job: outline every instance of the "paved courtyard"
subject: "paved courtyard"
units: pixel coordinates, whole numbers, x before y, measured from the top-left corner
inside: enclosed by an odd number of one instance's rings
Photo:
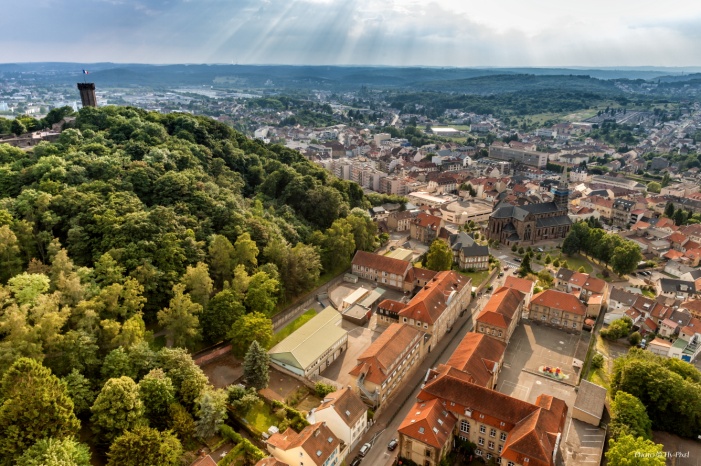
[[[587,345],[588,338],[583,338],[580,344],[580,335],[572,335],[560,330],[523,321],[516,329],[508,345],[496,390],[534,404],[540,394],[547,394],[564,400],[568,407],[568,415],[563,434],[564,438],[561,451],[567,465],[590,464],[599,464],[605,436],[604,429],[571,419],[571,414],[576,398],[575,385],[578,379],[579,369],[574,367],[573,361],[578,345]],[[538,371],[542,366],[559,367],[568,378],[563,381],[556,381],[547,376],[539,374]]]
[[[373,290],[377,288],[382,288],[385,292],[380,300],[389,299],[401,301],[407,296],[401,291],[400,291],[386,287],[369,280],[359,279],[357,283],[342,282],[337,286],[331,289],[328,294],[331,301],[338,307],[344,299],[356,290],[362,287],[368,290]]]
[[[321,375],[326,378],[334,381],[343,386],[349,386],[351,378],[348,373],[357,363],[357,359],[370,345],[374,341],[379,337],[384,329],[382,326],[376,327],[376,316],[374,313],[368,326],[358,326],[346,321],[342,323],[343,327],[348,330],[348,348],[329,366],[325,370]]]

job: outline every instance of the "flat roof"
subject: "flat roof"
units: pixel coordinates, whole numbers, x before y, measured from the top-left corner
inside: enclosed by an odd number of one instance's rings
[[[602,416],[607,392],[605,388],[590,382],[586,380],[582,380],[579,386],[574,408],[591,415],[600,420]]]
[[[341,314],[330,305],[312,319],[275,346],[269,352],[271,359],[275,359],[304,370],[320,358],[327,349],[346,336],[347,332],[340,325],[342,318]]]
[[[366,295],[370,290],[366,289],[367,288],[360,287],[347,296],[343,300],[344,304],[348,304],[351,305],[355,303]]]
[[[445,203],[452,202],[455,198],[438,197],[431,195],[426,192],[420,191],[409,193],[409,196],[412,196],[416,198],[425,200],[437,203]]]
[[[388,257],[396,259],[409,261],[413,258],[414,252],[411,250],[403,248],[398,248],[386,255]]]

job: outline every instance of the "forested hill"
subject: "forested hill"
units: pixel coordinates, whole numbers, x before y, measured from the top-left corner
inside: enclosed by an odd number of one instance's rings
[[[186,295],[204,308],[188,331],[169,328],[166,319],[158,321],[181,346],[225,338],[233,320],[245,313],[259,312],[270,317],[279,305],[312,288],[320,275],[346,264],[356,248],[373,249],[376,243],[375,228],[366,213],[367,202],[359,185],[335,178],[291,149],[255,141],[212,119],[184,114],[162,114],[124,107],[82,108],[73,128],[65,129],[56,143],[41,143],[28,153],[0,143],[0,285],[0,295],[8,297],[0,309],[0,372],[27,347],[12,343],[13,329],[7,326],[8,306],[34,302],[38,296],[50,296],[69,313],[54,330],[59,337],[71,331],[86,331],[95,342],[105,338],[106,326],[118,334],[128,320],[143,309],[145,321],[156,321],[157,312],[167,307],[172,297]],[[58,350],[36,335],[39,355]],[[31,323],[31,308],[23,318]]]

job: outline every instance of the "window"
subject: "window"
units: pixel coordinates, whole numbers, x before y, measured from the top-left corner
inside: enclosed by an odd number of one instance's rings
[[[498,451],[500,455],[501,454],[503,447],[503,445],[499,445],[498,447]]]
[[[492,458],[492,454],[491,453],[487,453],[486,458],[488,460],[490,460]]]
[[[490,437],[495,437],[496,435],[496,429],[492,428],[490,431]]]
[[[500,435],[500,439],[501,441],[505,441],[507,436],[508,435],[504,432],[503,431]]]
[[[507,466],[515,466],[513,462],[511,461],[510,460],[507,464]]]
[[[478,439],[478,444],[481,446],[485,445],[484,444],[484,438],[480,437]]]
[[[575,324],[574,322],[572,325],[573,328],[576,328],[577,326],[576,322]]]
[[[485,432],[486,434],[486,427],[484,425],[480,425],[480,433],[484,434]]]
[[[462,432],[469,433],[470,429],[470,425],[466,420],[462,420],[460,425],[460,429]]]
[[[493,450],[495,445],[493,441],[489,441],[488,444],[488,448],[491,450]]]
[[[432,450],[427,448],[425,451],[425,456],[430,457],[431,457],[432,451]]]
[[[544,314],[542,317],[541,315],[541,320],[544,321],[546,320],[546,316]]]
[[[482,456],[482,450],[480,449],[476,449],[475,452],[476,455],[478,456]],[[514,464],[510,465],[513,466],[513,465]]]

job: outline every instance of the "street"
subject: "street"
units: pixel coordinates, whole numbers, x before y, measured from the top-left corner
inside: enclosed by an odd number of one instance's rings
[[[346,461],[348,464],[357,455],[360,448],[366,441],[374,445],[363,459],[363,463],[369,465],[391,465],[398,454],[398,449],[393,452],[388,451],[387,444],[394,438],[398,438],[397,429],[415,402],[426,374],[429,369],[447,361],[465,336],[474,327],[474,319],[492,294],[484,292],[471,302],[466,313],[458,322],[462,321],[461,327],[452,333],[452,338],[445,338],[437,345],[435,350],[428,354],[422,363],[404,386],[375,419],[375,423],[368,431],[355,449],[350,452]],[[504,277],[495,280],[493,285],[495,289],[503,283]]]

